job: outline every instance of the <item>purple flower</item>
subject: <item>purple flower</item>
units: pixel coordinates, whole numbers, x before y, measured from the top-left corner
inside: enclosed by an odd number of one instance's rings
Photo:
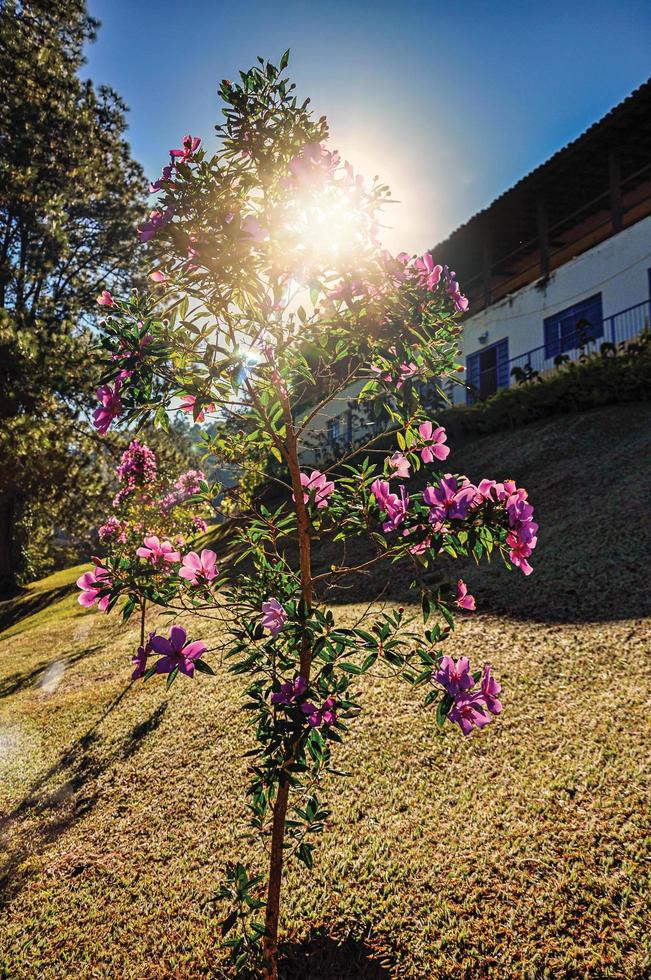
[[[400,485],[399,494],[391,493],[389,481],[377,479],[371,486],[371,491],[375,498],[381,511],[386,512],[387,518],[383,525],[383,531],[389,532],[397,529],[404,521],[409,503],[409,497],[404,487]]]
[[[309,726],[316,728],[324,725],[333,725],[336,721],[336,700],[332,697],[328,697],[323,703],[322,708],[318,708],[311,702],[304,702],[301,706],[301,710],[306,716]]]
[[[501,685],[492,677],[491,666],[487,664],[484,668],[484,672],[481,681],[481,694],[489,711],[495,715],[499,714],[502,710],[502,705],[497,696],[501,691]]]
[[[429,521],[434,523],[448,519],[464,519],[477,497],[477,488],[467,481],[460,484],[458,480],[450,474],[446,474],[441,480],[438,487],[427,487],[423,493],[423,500],[430,508]]]
[[[257,243],[261,243],[265,241],[269,238],[269,232],[261,226],[257,218],[253,215],[248,215],[243,220],[241,224],[241,232],[251,240]]]
[[[174,207],[170,206],[162,212],[157,210],[152,210],[148,221],[139,226],[138,231],[139,240],[143,243],[145,243],[152,239],[155,235],[171,221],[174,215]]]
[[[143,676],[147,668],[147,659],[152,651],[151,640],[155,636],[155,632],[151,631],[145,646],[138,646],[136,654],[133,657],[131,662],[135,668],[132,674],[132,680],[135,680]]]
[[[461,693],[469,690],[474,684],[474,680],[470,672],[469,659],[463,656],[456,662],[450,656],[443,656],[438,670],[434,676],[434,680],[441,684],[451,696],[455,697]]]
[[[157,180],[149,183],[149,193],[152,194],[156,193],[165,188],[166,185],[171,187],[173,186],[171,182],[174,168],[174,163],[171,163],[163,167],[161,177]]]
[[[262,614],[261,623],[264,628],[268,629],[273,636],[277,635],[283,627],[287,619],[287,614],[284,608],[276,598],[272,598],[261,604]]]
[[[490,716],[484,713],[482,709],[486,707],[482,695],[478,693],[459,694],[447,716],[450,721],[458,724],[464,735],[468,735],[474,727],[483,728],[491,721]]]
[[[182,141],[182,148],[169,150],[173,163],[176,158],[178,163],[187,163],[201,144],[201,138],[197,137],[193,137],[187,134]]]
[[[169,639],[154,634],[150,639],[151,649],[155,652],[162,655],[156,664],[156,673],[169,673],[176,668],[182,673],[192,678],[195,669],[194,661],[201,658],[206,649],[205,643],[198,641],[186,644],[187,634],[185,629],[179,625],[172,625],[169,631]]]
[[[452,299],[458,312],[465,312],[469,306],[469,300],[461,293],[459,285],[456,279],[456,273],[450,270],[446,264],[443,268],[446,286],[446,292]]]
[[[116,472],[120,482],[139,483],[149,483],[155,481],[157,474],[157,466],[156,455],[146,444],[142,444],[137,440],[133,440],[122,455],[121,460]]]
[[[279,692],[272,693],[271,698],[271,703],[277,705],[289,705],[295,702],[296,700],[304,695],[307,689],[307,683],[302,676],[297,675],[293,681],[282,682]]]
[[[122,403],[119,395],[120,387],[120,383],[116,380],[112,389],[110,385],[102,386],[96,390],[96,395],[101,405],[93,412],[93,425],[101,435],[105,435],[113,420],[119,416],[122,410]]]

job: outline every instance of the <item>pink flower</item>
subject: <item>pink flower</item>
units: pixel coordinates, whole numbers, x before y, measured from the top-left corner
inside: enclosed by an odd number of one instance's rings
[[[434,680],[441,684],[451,696],[455,697],[459,694],[472,688],[474,684],[474,680],[470,671],[469,658],[461,657],[456,663],[451,656],[444,656],[437,671],[434,675]]]
[[[507,544],[510,550],[509,555],[512,564],[517,567],[527,576],[533,572],[533,568],[527,561],[535,547],[537,540],[536,533],[537,525],[533,522],[520,528],[516,531],[510,531],[507,535]]]
[[[261,226],[257,218],[253,215],[249,215],[241,222],[241,232],[256,243],[261,243],[269,238],[269,232]]]
[[[461,579],[459,579],[457,585],[457,595],[455,603],[458,608],[469,610],[475,610],[476,608],[475,598],[468,593],[468,588],[465,582]]]
[[[136,654],[133,657],[131,662],[134,667],[131,679],[135,681],[145,674],[147,667],[147,659],[152,651],[151,640],[155,636],[155,632],[151,631],[145,646],[138,646]]]
[[[383,531],[389,532],[397,529],[404,521],[409,503],[409,497],[403,485],[399,489],[399,495],[391,492],[389,482],[377,479],[371,486],[371,492],[374,496],[381,511],[386,512],[387,518],[383,525]]]
[[[336,700],[332,697],[328,697],[323,703],[322,708],[318,708],[311,702],[304,702],[301,706],[301,711],[306,715],[308,723],[312,727],[320,727],[323,725],[333,725],[336,721]]]
[[[262,603],[261,609],[262,613],[261,623],[264,628],[268,629],[273,636],[277,635],[283,627],[287,619],[287,614],[284,608],[276,598],[272,598],[267,601]]]
[[[154,566],[159,565],[161,561],[170,563],[181,561],[181,556],[178,551],[174,551],[173,546],[169,540],[160,541],[157,535],[152,535],[144,537],[144,546],[139,547],[136,551],[136,555],[141,558],[146,559]]]
[[[193,413],[196,402],[196,396],[192,395],[186,395],[181,398],[181,403],[179,407],[183,412]],[[203,406],[197,415],[195,421],[198,423],[202,423],[205,419],[205,412],[211,413],[215,411],[215,405],[211,403]]]
[[[173,162],[163,168],[161,177],[156,181],[149,183],[149,193],[152,194],[156,193],[165,188],[166,186],[171,188],[174,186],[171,181],[174,168],[174,164]]]
[[[187,580],[193,585],[204,585],[216,578],[218,574],[216,563],[216,556],[215,552],[209,549],[202,549],[200,557],[196,552],[192,551],[185,556],[182,561],[182,566],[179,572],[179,576]]]
[[[171,221],[174,215],[174,206],[168,206],[165,211],[153,210],[151,213],[148,221],[139,226],[138,231],[139,240],[144,244],[150,240]]]
[[[152,272],[149,277],[153,282],[161,284],[167,284],[169,278],[161,270],[157,270]]]
[[[113,420],[119,416],[122,410],[122,403],[119,394],[120,386],[120,382],[116,380],[112,389],[110,385],[104,385],[97,389],[96,395],[101,404],[93,413],[93,424],[100,434],[105,435]]]
[[[318,509],[322,509],[328,506],[328,498],[334,491],[335,487],[334,482],[328,481],[326,475],[315,469],[310,475],[303,473],[300,474],[301,485],[304,489],[304,503],[309,504],[312,494],[314,494],[314,500]],[[295,495],[292,495],[292,499],[295,500]]]
[[[421,450],[421,458],[424,463],[432,463],[435,458],[442,461],[446,459],[450,452],[450,447],[443,445],[447,440],[447,436],[445,428],[440,426],[435,429],[431,421],[426,421],[419,425],[419,434],[424,444]]]
[[[192,496],[199,492],[201,482],[205,481],[205,475],[202,471],[191,469],[179,476],[172,490],[161,499],[160,504],[160,508],[164,512],[183,503]]]
[[[497,696],[501,691],[501,685],[492,677],[491,666],[487,664],[484,668],[484,672],[481,681],[481,693],[486,703],[488,709],[494,716],[502,712],[502,705]]]
[[[444,268],[440,265],[434,265],[433,259],[430,253],[426,252],[421,257],[416,259],[413,268],[417,271],[419,279],[419,284],[431,291],[436,288],[440,280]]]
[[[304,678],[297,674],[293,682],[288,681],[281,684],[279,692],[271,693],[271,704],[288,706],[304,695],[307,689],[307,684]]]
[[[538,525],[533,520],[534,508],[528,503],[526,490],[515,488],[511,480],[504,484],[504,492],[508,490],[512,491],[506,500],[505,506],[509,521],[510,530],[507,536],[507,544],[510,549],[510,560],[515,567],[519,567],[525,575],[529,575],[534,570],[527,560],[537,545],[537,537]]]
[[[156,455],[146,444],[142,444],[137,440],[132,440],[127,449],[121,456],[121,460],[116,472],[120,482],[127,482],[133,489],[133,485],[151,483],[156,479],[157,471]]]
[[[410,464],[407,458],[400,452],[396,452],[391,457],[386,460],[386,464],[389,479],[393,478],[404,479],[409,478],[410,474]]]
[[[170,149],[170,156],[174,161],[175,157],[178,163],[187,163],[201,144],[201,138],[197,137],[193,137],[187,134],[183,139],[181,149]]]
[[[90,607],[98,600],[98,609],[101,611],[107,611],[110,598],[110,595],[105,595],[98,599],[100,591],[111,588],[113,583],[108,570],[98,565],[94,570],[83,573],[76,581],[77,586],[82,590],[78,598],[78,603],[84,607]]]
[[[474,727],[483,728],[491,721],[490,716],[485,714],[483,710],[486,706],[481,694],[477,693],[459,694],[447,716],[450,721],[458,724],[464,735],[468,735]]]
[[[169,631],[169,639],[156,635],[152,636],[150,642],[153,651],[162,655],[156,664],[156,673],[169,673],[176,668],[186,675],[192,677],[195,669],[194,661],[201,658],[206,649],[205,643],[198,641],[186,644],[187,634],[185,629],[179,625],[172,625]]]
[[[447,265],[443,267],[446,284],[446,292],[452,299],[458,312],[465,312],[469,306],[469,301],[460,291],[459,283],[457,282],[455,272],[449,270]]]
[[[109,290],[104,290],[97,296],[96,301],[100,306],[111,307],[115,305],[112,295]]]
[[[477,496],[477,488],[468,482],[460,484],[451,474],[446,474],[441,480],[438,487],[427,487],[423,492],[423,502],[430,507],[429,521],[433,523],[444,521],[448,519],[465,519]]]
[[[399,390],[407,380],[416,376],[420,373],[420,370],[414,362],[402,362],[399,369],[399,379],[396,385],[396,389]]]

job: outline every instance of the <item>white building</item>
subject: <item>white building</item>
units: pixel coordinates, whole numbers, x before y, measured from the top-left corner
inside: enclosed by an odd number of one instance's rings
[[[450,389],[455,404],[483,399],[533,373],[553,370],[560,359],[575,359],[583,349],[595,350],[604,342],[619,344],[632,339],[651,322],[651,79],[593,126],[516,184],[431,251],[436,262],[448,263],[456,272],[462,288],[470,300],[470,312],[464,320],[462,352],[465,369],[464,384]]]
[[[454,404],[472,403],[528,377],[554,370],[560,360],[575,359],[584,350],[599,350],[601,343],[625,344],[651,324],[651,78],[614,109],[431,250],[434,261],[454,269],[471,306],[464,320],[461,347],[465,374],[448,391]],[[316,463],[339,447],[358,443],[370,430],[354,405],[359,386],[349,388],[323,415],[312,420],[306,442],[306,459]]]

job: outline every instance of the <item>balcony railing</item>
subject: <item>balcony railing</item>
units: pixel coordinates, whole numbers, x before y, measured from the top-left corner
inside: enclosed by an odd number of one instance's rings
[[[608,317],[604,317],[602,322],[603,328],[598,337],[590,336],[590,331],[583,329],[562,337],[555,345],[556,349],[552,354],[548,345],[543,344],[509,360],[508,365],[508,386],[512,386],[520,380],[531,379],[557,369],[560,363],[575,360],[583,354],[589,354],[599,351],[602,344],[607,343],[617,346],[631,341],[651,325],[651,300],[646,300]],[[491,367],[484,371],[480,371],[480,399],[497,391],[497,367]],[[472,400],[478,400],[476,395]]]

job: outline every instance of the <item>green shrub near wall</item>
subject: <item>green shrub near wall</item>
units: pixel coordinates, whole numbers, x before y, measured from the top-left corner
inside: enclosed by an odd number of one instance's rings
[[[648,336],[619,353],[607,348],[603,353],[590,356],[581,361],[564,365],[550,376],[500,391],[485,401],[471,406],[461,406],[438,413],[437,421],[446,427],[451,435],[489,433],[521,426],[555,415],[567,414],[607,405],[651,399],[651,344]]]

